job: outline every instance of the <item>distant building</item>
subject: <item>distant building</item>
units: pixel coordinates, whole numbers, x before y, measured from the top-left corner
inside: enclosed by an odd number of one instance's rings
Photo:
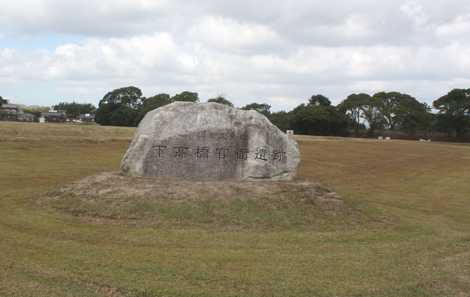
[[[16,121],[17,119],[17,115],[20,107],[14,104],[10,104],[7,100],[7,103],[2,104],[0,107],[0,120],[7,121]]]
[[[45,112],[41,113],[40,122],[57,123],[62,123],[66,122],[67,118],[66,113],[62,111],[48,111],[50,112]]]
[[[22,109],[20,105],[8,103],[8,101],[6,101],[6,103],[1,104],[0,107],[0,120],[7,121],[35,122],[36,118],[33,114],[27,113],[25,113]]]
[[[26,122],[35,122],[36,120],[36,116],[32,114],[28,113],[20,112],[17,116],[17,121]]]
[[[1,110],[4,112],[12,114],[16,114],[20,109],[19,105],[8,103],[4,104],[3,103],[0,107],[0,111]]]
[[[79,121],[82,123],[94,123],[95,121],[95,115],[87,113],[88,114],[81,114],[79,117]]]

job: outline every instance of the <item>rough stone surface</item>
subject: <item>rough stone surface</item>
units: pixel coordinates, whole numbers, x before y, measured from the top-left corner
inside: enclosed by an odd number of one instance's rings
[[[122,161],[121,170],[125,175],[134,176],[159,177],[173,177],[191,180],[225,180],[229,179],[240,180],[291,180],[295,175],[300,158],[297,142],[282,132],[276,127],[263,115],[255,111],[245,111],[215,103],[197,103],[177,102],[149,112],[142,121],[131,144]]]

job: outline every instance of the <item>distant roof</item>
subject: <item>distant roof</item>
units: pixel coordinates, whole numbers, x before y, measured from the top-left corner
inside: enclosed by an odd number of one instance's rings
[[[34,118],[35,116],[35,115],[28,113],[21,113],[20,116],[24,118],[25,117],[29,117]]]
[[[41,116],[56,116],[63,117],[67,115],[63,112],[43,112],[42,111]]]
[[[18,109],[19,107],[19,106],[15,104],[11,104],[7,103],[8,104],[3,104],[2,103],[1,108],[8,109]]]

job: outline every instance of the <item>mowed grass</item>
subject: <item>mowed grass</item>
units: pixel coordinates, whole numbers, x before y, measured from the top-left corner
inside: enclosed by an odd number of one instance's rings
[[[396,141],[385,142],[317,137],[298,137],[302,156],[299,178],[320,182],[338,192],[350,207],[358,210],[364,218],[349,228],[299,228],[295,227],[226,229],[214,224],[148,226],[126,222],[85,220],[50,208],[38,207],[33,201],[45,193],[65,184],[102,171],[116,171],[133,133],[133,129],[87,126],[0,123],[0,296],[302,296],[470,296],[470,146],[466,145]],[[333,218],[332,225],[338,224],[338,218]]]

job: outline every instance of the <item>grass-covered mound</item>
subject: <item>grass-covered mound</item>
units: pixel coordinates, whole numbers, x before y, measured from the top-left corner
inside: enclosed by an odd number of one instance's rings
[[[298,227],[312,229],[325,228],[329,229],[338,227],[336,223],[344,222],[351,223],[359,218],[359,214],[347,208],[337,194],[315,183],[305,181],[285,182],[262,182],[210,181],[198,182],[160,178],[140,178],[123,176],[118,173],[102,173],[70,184],[48,194],[43,201],[48,205],[79,217],[118,220],[126,220],[139,221],[146,224],[183,225],[199,225],[210,224],[218,227],[241,228],[283,228]],[[332,220],[337,222],[331,224]]]

